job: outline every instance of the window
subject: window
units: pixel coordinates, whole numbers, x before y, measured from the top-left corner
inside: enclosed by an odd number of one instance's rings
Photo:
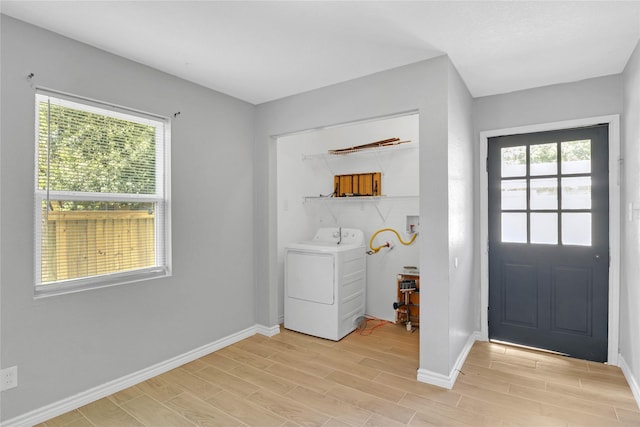
[[[89,288],[106,286],[170,275],[168,182],[169,124],[167,119],[70,96],[38,90],[36,94],[35,229],[35,296],[64,293]]]
[[[501,228],[502,242],[588,246],[592,246],[592,211],[591,140],[574,140],[549,143],[505,147],[501,148]]]

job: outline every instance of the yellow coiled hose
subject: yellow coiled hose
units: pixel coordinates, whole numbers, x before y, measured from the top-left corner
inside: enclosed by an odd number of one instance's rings
[[[393,232],[398,238],[400,242],[404,245],[411,245],[415,240],[417,236],[417,233],[414,233],[410,240],[407,242],[404,241],[400,235],[395,229],[389,228],[384,228],[375,232],[372,236],[369,243],[370,249],[369,254],[374,254],[378,252],[383,248],[389,246],[388,242],[384,244],[374,248],[373,246],[373,242],[376,236],[381,233],[387,231]]]

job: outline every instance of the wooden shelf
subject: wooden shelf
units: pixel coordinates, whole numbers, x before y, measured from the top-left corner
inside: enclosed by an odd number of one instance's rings
[[[372,202],[389,201],[399,199],[405,199],[418,198],[418,195],[403,195],[389,196],[384,195],[380,196],[360,196],[342,197],[320,196],[305,196],[304,199],[305,202],[321,201],[333,203],[350,202]]]

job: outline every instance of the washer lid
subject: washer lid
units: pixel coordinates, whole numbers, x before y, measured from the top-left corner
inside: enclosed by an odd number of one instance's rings
[[[339,244],[319,241],[306,241],[304,242],[292,243],[287,246],[288,250],[292,249],[319,252],[341,252],[358,248],[363,248],[364,251],[364,245],[360,244],[346,243]]]
[[[312,241],[324,242],[333,244],[348,245],[364,245],[364,234],[362,230],[352,228],[330,227],[323,228],[319,228],[313,238]]]

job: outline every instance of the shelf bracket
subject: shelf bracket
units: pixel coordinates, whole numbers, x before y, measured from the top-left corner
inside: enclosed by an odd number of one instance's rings
[[[331,166],[328,156],[324,156],[321,158],[323,158],[325,165],[329,171],[330,171],[331,175],[335,175],[334,170]]]
[[[333,218],[335,224],[338,220],[337,216],[331,207],[331,204],[329,200],[325,200],[329,198],[321,197],[304,197],[303,200],[303,205],[307,205],[310,203],[308,202],[317,201],[323,202],[321,204],[323,205],[329,215]]]
[[[385,213],[381,207],[384,203],[380,201],[377,202],[373,204],[383,224],[386,224],[386,221],[389,216],[390,213],[393,208],[393,204],[390,203],[386,213]]]

